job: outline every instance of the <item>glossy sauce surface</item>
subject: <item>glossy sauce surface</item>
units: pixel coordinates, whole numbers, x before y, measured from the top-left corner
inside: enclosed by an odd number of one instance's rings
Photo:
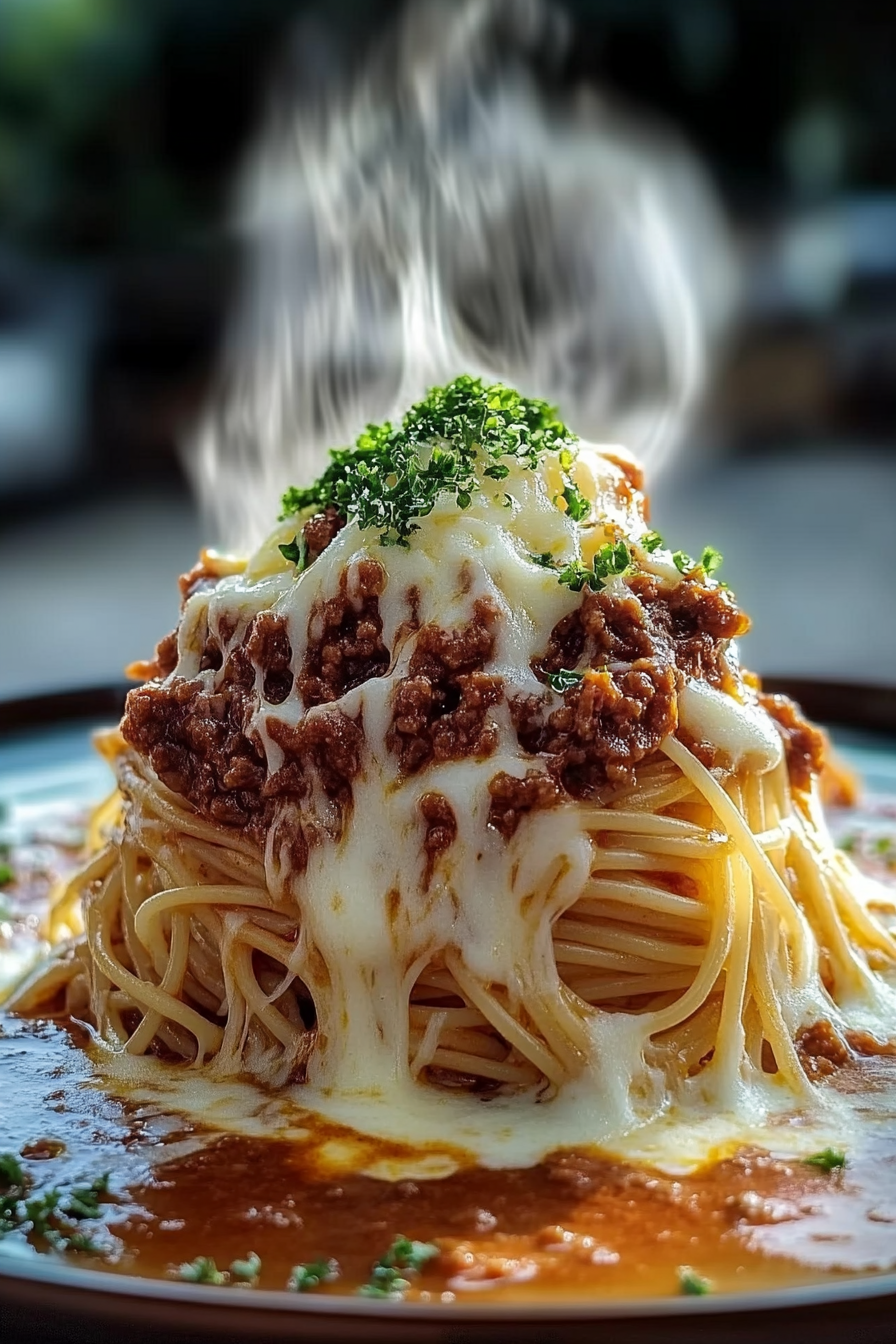
[[[205,1255],[222,1268],[254,1251],[261,1259],[258,1286],[285,1289],[294,1265],[336,1257],[341,1277],[318,1292],[354,1292],[398,1234],[437,1244],[440,1252],[412,1281],[406,1297],[512,1299],[653,1296],[681,1292],[681,1268],[689,1265],[717,1291],[757,1289],[896,1268],[896,1117],[881,1124],[880,1106],[866,1141],[851,1149],[845,1170],[827,1172],[798,1161],[749,1150],[694,1173],[681,1176],[611,1161],[592,1153],[560,1152],[535,1168],[517,1171],[465,1167],[442,1179],[389,1181],[325,1170],[309,1144],[213,1132],[152,1106],[115,1099],[91,1083],[92,1063],[71,1032],[53,1024],[5,1020],[0,1045],[3,1098],[0,1150],[20,1153],[37,1189],[81,1183],[110,1170],[110,1194],[96,1238],[105,1253],[76,1257],[84,1266],[155,1277],[178,1276],[178,1266]],[[880,1057],[843,1082],[879,1096],[896,1082],[896,1059]],[[42,1244],[17,1232],[0,1239],[0,1254],[39,1255]],[[332,1142],[342,1137],[336,1127],[318,1122],[315,1139]]]

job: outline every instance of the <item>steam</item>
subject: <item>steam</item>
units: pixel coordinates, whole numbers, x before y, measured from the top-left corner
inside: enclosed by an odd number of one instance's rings
[[[328,447],[349,442],[366,422],[398,414],[430,386],[465,370],[500,379],[558,403],[566,420],[584,437],[627,443],[654,467],[666,456],[703,384],[707,349],[723,325],[732,288],[728,254],[711,193],[695,161],[671,135],[650,130],[587,89],[549,99],[537,77],[562,54],[567,34],[561,15],[529,0],[469,0],[414,5],[353,87],[311,107],[288,102],[275,108],[241,183],[238,215],[249,240],[247,266],[217,395],[190,454],[194,476],[219,542],[242,549],[269,531],[283,488],[318,475]]]

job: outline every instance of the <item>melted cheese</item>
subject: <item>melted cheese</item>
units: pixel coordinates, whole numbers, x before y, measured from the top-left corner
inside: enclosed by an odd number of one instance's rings
[[[266,703],[261,668],[255,678],[258,703],[252,722],[272,775],[284,762],[270,729],[273,719],[294,724],[337,709],[363,727],[365,746],[348,825],[319,787],[301,805],[284,801],[269,834],[265,859],[268,887],[280,908],[295,910],[301,934],[288,970],[307,984],[317,1009],[318,1043],[292,1105],[315,1109],[367,1133],[465,1149],[497,1165],[531,1161],[563,1143],[601,1143],[620,1152],[683,1152],[693,1146],[722,1145],[809,1101],[809,1087],[765,1074],[760,1060],[745,1057],[740,1019],[725,1028],[735,1045],[670,1094],[667,1075],[649,1059],[652,1034],[663,1029],[663,1014],[572,1009],[558,975],[552,944],[552,924],[578,900],[591,874],[593,845],[578,804],[528,814],[508,842],[487,824],[490,781],[500,770],[519,777],[539,763],[521,753],[505,697],[544,691],[530,667],[557,622],[581,605],[581,598],[530,557],[549,551],[557,563],[586,558],[621,534],[635,542],[647,532],[642,497],[629,483],[631,468],[620,452],[582,445],[574,467],[575,481],[593,503],[587,519],[577,525],[557,503],[563,480],[556,454],[548,454],[537,472],[514,465],[505,483],[485,481],[466,512],[444,497],[420,523],[409,548],[380,549],[376,536],[349,523],[302,575],[284,561],[278,547],[296,534],[296,520],[284,522],[247,563],[188,600],[180,628],[177,678],[196,678],[213,693],[218,673],[199,670],[207,634],[216,634],[227,653],[244,640],[253,616],[266,611],[285,620],[297,678],[323,602],[341,592],[358,602],[358,566],[369,557],[383,564],[387,576],[379,606],[391,667],[328,705],[305,707],[296,686],[285,704]],[[543,1089],[487,1102],[417,1083],[409,1059],[409,994],[422,969],[445,950],[456,949],[467,971],[485,986],[503,986],[512,1006],[548,1003],[561,1016],[564,1047],[574,1058],[573,1079],[549,1098]],[[504,678],[505,702],[490,713],[499,738],[493,755],[447,763],[404,778],[387,743],[395,681],[407,673],[415,635],[399,636],[411,616],[448,630],[469,623],[481,598],[497,610],[497,641],[484,671]],[[693,737],[716,748],[730,769],[765,774],[781,767],[781,742],[768,716],[744,700],[690,680],[677,697],[681,724]],[[750,938],[778,936],[754,919],[753,877],[733,847],[726,905],[712,912],[718,961],[705,977],[704,1000],[723,971],[727,983],[746,982]],[[806,1022],[841,1016],[806,958],[792,973],[773,969],[773,991],[791,1037]],[[420,798],[435,787],[450,801],[459,832],[424,890]],[[893,1025],[896,999],[867,969],[855,982],[867,1021]],[[315,833],[305,872],[294,872],[289,860],[291,834],[299,824]],[[812,1098],[817,1125],[840,1123],[842,1101],[817,1092]],[[666,582],[682,581],[670,558],[659,552],[642,561]],[[807,920],[794,905],[791,926],[811,942]],[[611,595],[631,595],[623,576],[607,585]],[[216,1106],[226,1108],[226,1094],[216,1090]]]

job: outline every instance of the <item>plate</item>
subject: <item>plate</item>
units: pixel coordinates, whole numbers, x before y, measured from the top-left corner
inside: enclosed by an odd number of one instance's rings
[[[0,1292],[4,1339],[17,1344],[128,1340],[128,1344],[164,1344],[213,1339],[219,1344],[294,1340],[335,1344],[518,1344],[571,1344],[575,1341],[635,1344],[742,1344],[788,1338],[794,1344],[831,1344],[860,1339],[865,1344],[893,1344],[896,1315],[896,1273],[758,1293],[569,1304],[441,1305],[295,1296],[262,1290],[245,1292],[82,1270],[50,1259],[26,1260],[0,1256]],[[115,719],[125,692],[117,687],[0,704],[0,802],[15,812],[36,805],[100,797],[111,781],[107,769],[90,748],[89,728]],[[834,739],[847,762],[861,772],[870,794],[896,797],[896,689],[766,679],[767,687],[795,695],[809,714],[834,725]]]

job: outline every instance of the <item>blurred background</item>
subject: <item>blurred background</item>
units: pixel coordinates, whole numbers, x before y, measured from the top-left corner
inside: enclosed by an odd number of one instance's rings
[[[399,9],[385,0],[301,4],[294,0],[0,0],[0,696],[117,682],[124,663],[147,654],[177,618],[176,578],[208,538],[180,454],[212,392],[228,321],[244,272],[245,232],[233,225],[233,181],[276,90],[309,106],[353,82]],[[735,279],[727,321],[711,327],[714,360],[682,443],[663,460],[653,488],[653,523],[675,544],[695,551],[709,541],[726,553],[726,575],[755,622],[742,657],[758,671],[896,684],[896,8],[885,0],[567,0],[574,40],[536,78],[555,89],[594,87],[673,146],[685,141],[699,158],[722,209]],[[696,248],[688,283],[711,289]]]

